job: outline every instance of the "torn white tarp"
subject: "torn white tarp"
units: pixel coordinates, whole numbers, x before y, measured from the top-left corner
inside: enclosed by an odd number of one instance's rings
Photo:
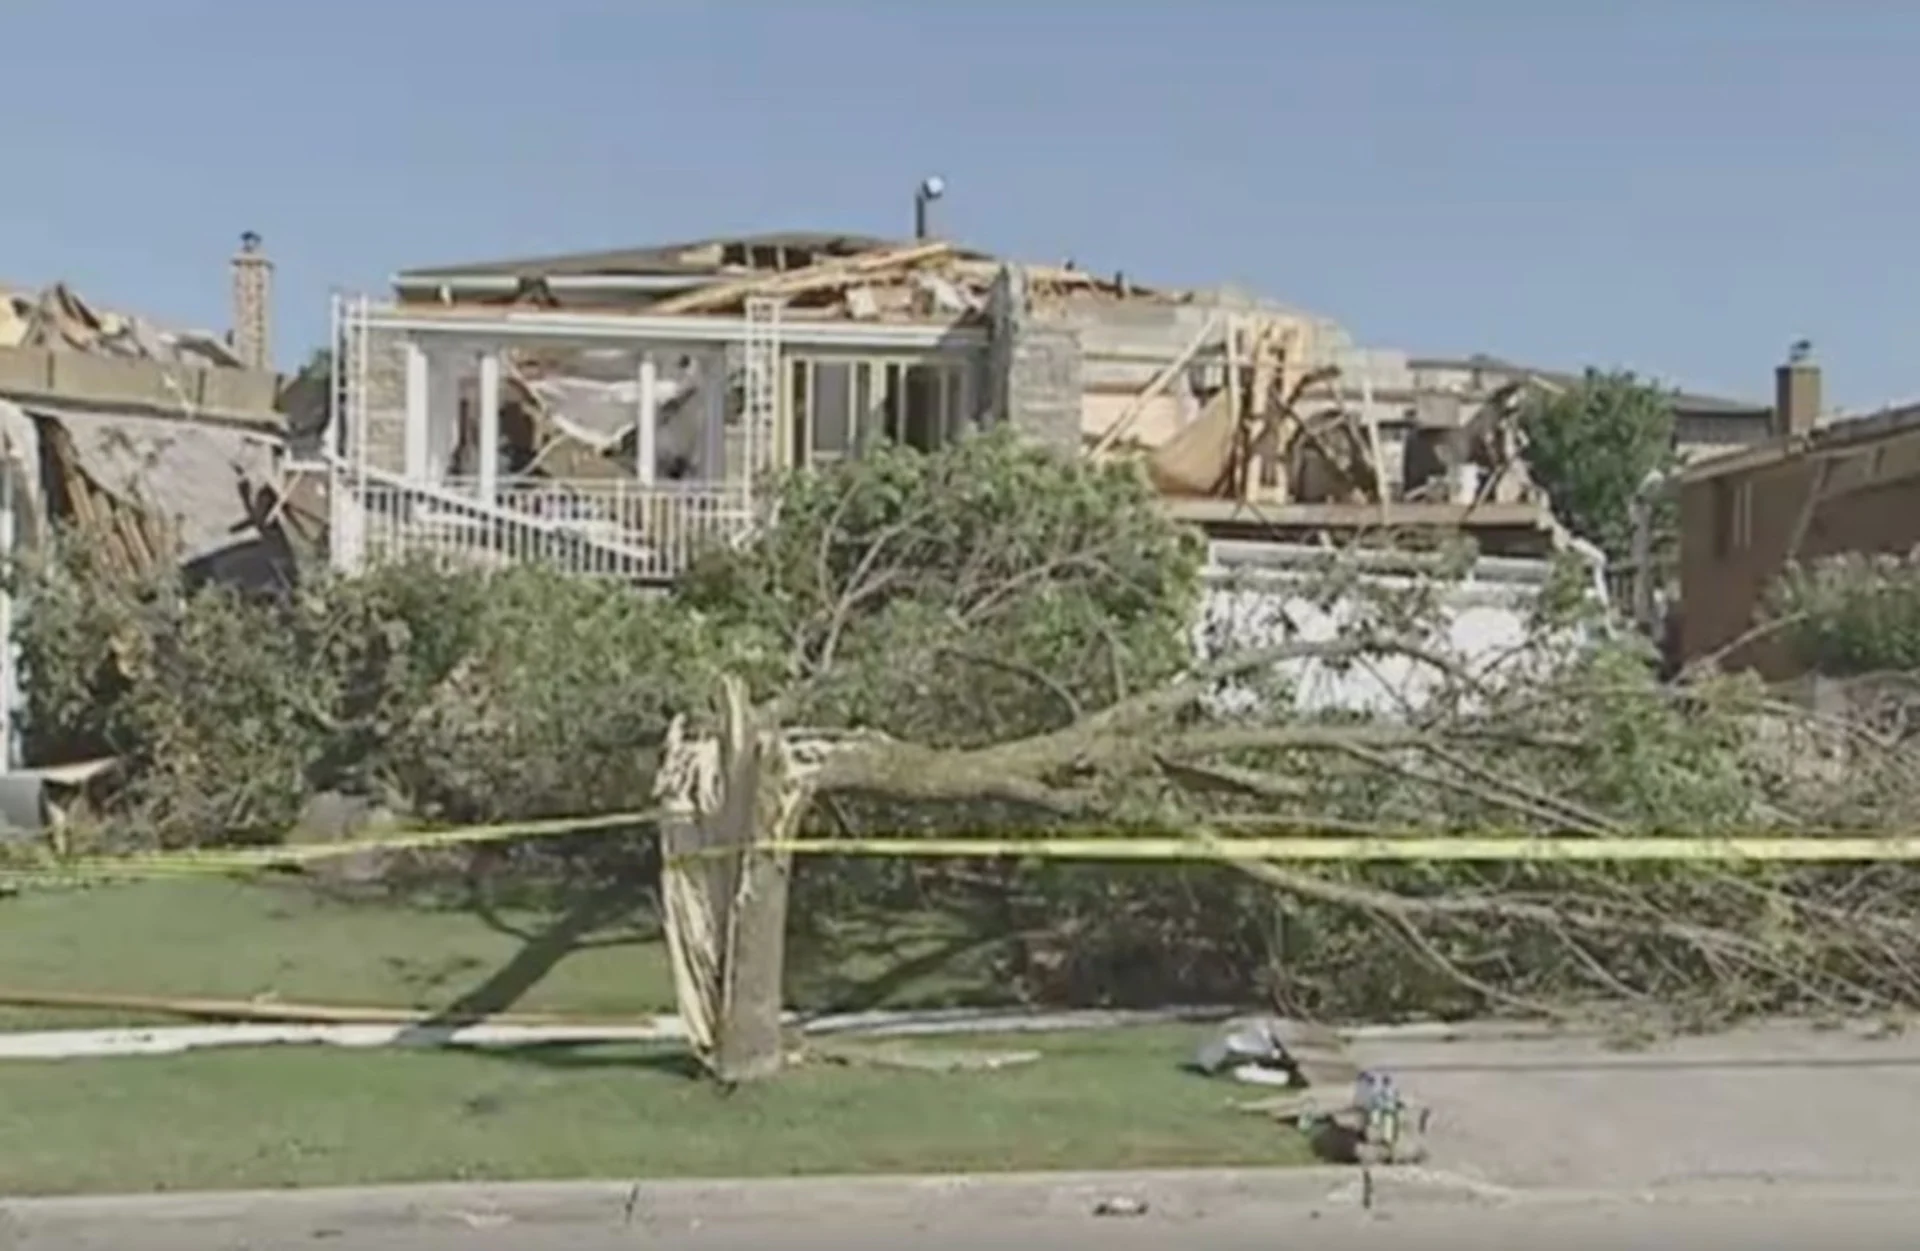
[[[571,376],[557,376],[531,380],[526,383],[559,431],[603,454],[619,446],[636,424],[639,404],[639,381],[607,381]],[[655,383],[655,401],[663,434],[672,423],[672,417],[694,385],[693,378],[660,377]]]

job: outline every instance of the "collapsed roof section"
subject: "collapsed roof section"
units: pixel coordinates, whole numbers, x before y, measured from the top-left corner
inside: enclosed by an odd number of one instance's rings
[[[31,547],[58,529],[85,541],[103,568],[130,579],[184,566],[190,571],[257,546],[279,509],[279,459],[285,423],[275,409],[279,378],[247,367],[222,336],[166,327],[140,316],[97,306],[63,283],[36,291],[0,290],[0,452],[15,483],[15,541]]]
[[[42,349],[209,368],[242,369],[244,364],[222,337],[206,332],[165,328],[136,315],[98,308],[64,283],[56,283],[33,293],[0,288],[0,349]]]
[[[276,431],[283,425],[275,408],[280,379],[272,372],[247,368],[224,338],[209,332],[165,327],[146,318],[97,306],[66,285],[57,283],[35,292],[0,288],[0,396],[90,405],[235,423]]]

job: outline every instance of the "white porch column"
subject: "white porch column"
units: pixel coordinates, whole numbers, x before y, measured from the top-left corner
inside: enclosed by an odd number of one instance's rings
[[[727,472],[725,449],[726,408],[728,400],[727,358],[724,350],[717,350],[702,358],[700,377],[703,402],[703,424],[698,477],[707,482],[717,483],[725,480]]]
[[[658,417],[658,376],[657,363],[651,351],[640,352],[637,375],[637,416],[635,466],[637,481],[645,487],[654,484],[657,469]]]
[[[489,504],[496,501],[498,493],[498,458],[500,437],[501,395],[501,362],[497,352],[490,351],[481,353],[479,360],[477,437],[479,498]]]
[[[429,457],[431,384],[430,360],[426,349],[416,340],[409,340],[405,346],[405,401],[403,435],[403,475],[410,481],[420,482],[426,478]]]
[[[436,484],[443,483],[450,471],[460,435],[461,358],[457,353],[441,350],[429,352],[428,417],[428,434],[426,444],[426,480]]]
[[[364,482],[337,466],[330,468],[328,497],[329,517],[328,545],[331,567],[335,572],[348,574],[361,573],[365,559],[364,543],[366,507],[364,495],[354,489]]]

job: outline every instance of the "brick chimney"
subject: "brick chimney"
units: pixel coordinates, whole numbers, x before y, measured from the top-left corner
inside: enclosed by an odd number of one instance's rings
[[[1811,342],[1800,339],[1791,346],[1787,360],[1775,369],[1774,433],[1781,437],[1804,435],[1813,429],[1821,413],[1822,381],[1820,366],[1813,359]]]
[[[272,262],[264,255],[260,234],[249,231],[242,234],[240,250],[231,259],[232,299],[230,339],[236,354],[246,368],[266,372],[272,371],[272,329],[271,324]]]

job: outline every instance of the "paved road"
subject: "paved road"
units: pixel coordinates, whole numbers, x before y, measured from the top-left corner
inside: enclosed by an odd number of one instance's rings
[[[1920,1109],[1920,1030],[1883,1038],[1863,1038],[1861,1030],[1818,1030],[1801,1023],[1777,1023],[1716,1035],[1671,1040],[1641,1051],[1622,1051],[1596,1039],[1354,1044],[1358,1060],[1395,1071],[1403,1088],[1435,1106],[1432,1164],[1508,1186],[1614,1190],[1774,1181],[1868,1183],[1920,1186],[1920,1151],[1914,1151],[1914,1109]]]
[[[1800,1251],[1812,1245],[1840,1251],[1908,1245],[1920,1219],[1920,1198],[1905,1201],[1841,1202],[1786,1201],[1763,1204],[1523,1206],[1488,1209],[1432,1207],[1382,1215],[1349,1210],[1318,1213],[1293,1207],[1276,1213],[1241,1211],[1191,1219],[1062,1217],[1009,1221],[982,1214],[978,1220],[937,1224],[832,1220],[742,1224],[705,1229],[639,1228],[603,1223],[549,1227],[508,1224],[487,1228],[440,1225],[371,1229],[255,1226],[220,1229],[152,1227],[15,1240],[9,1251],[269,1251],[330,1246],[357,1251],[521,1251],[534,1246],[556,1251],[760,1251],[771,1246],[786,1251],[968,1251],[987,1246],[1021,1246],[1037,1251],[1077,1251],[1090,1243],[1112,1251],[1170,1251],[1198,1246],[1213,1251],[1273,1251],[1275,1247],[1310,1246],[1319,1251],[1393,1251],[1418,1247],[1452,1251],[1536,1251],[1549,1238],[1556,1251],[1609,1250],[1621,1246],[1679,1246],[1711,1238],[1747,1251]]]

